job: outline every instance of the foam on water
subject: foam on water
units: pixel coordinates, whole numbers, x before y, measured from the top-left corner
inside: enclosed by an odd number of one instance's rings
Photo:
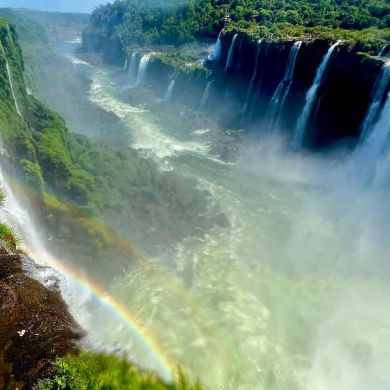
[[[388,256],[390,246],[387,237],[390,227],[387,193],[356,192],[340,166],[341,160],[289,153],[275,139],[259,144],[242,145],[241,157],[235,165],[221,164],[210,156],[208,145],[193,141],[193,136],[207,138],[205,129],[192,131],[178,140],[156,120],[152,113],[144,110],[138,111],[120,101],[108,74],[95,73],[99,83],[91,91],[91,100],[121,114],[124,122],[128,124],[133,147],[149,151],[152,157],[163,159],[176,174],[197,179],[200,188],[208,191],[210,205],[217,204],[228,220],[228,226],[216,226],[201,237],[190,237],[178,244],[172,256],[162,256],[138,265],[129,274],[115,280],[110,289],[156,336],[164,351],[195,377],[205,382],[209,388],[286,390],[295,389],[313,390],[388,389],[390,376],[386,364],[390,349],[390,292]],[[125,342],[127,334],[121,334],[121,326],[106,330],[118,335],[118,343]]]
[[[206,144],[193,141],[180,141],[162,132],[162,130],[154,121],[152,116],[147,110],[133,106],[120,100],[116,95],[116,84],[111,81],[109,74],[98,69],[94,68],[91,76],[92,82],[89,93],[90,100],[105,110],[113,113],[123,120],[125,125],[129,127],[129,134],[131,138],[131,145],[134,149],[141,150],[149,150],[151,154],[160,159],[182,153],[193,153],[207,155],[210,147]]]

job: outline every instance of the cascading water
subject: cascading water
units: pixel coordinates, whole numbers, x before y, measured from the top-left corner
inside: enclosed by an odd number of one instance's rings
[[[258,63],[261,49],[261,46],[262,40],[259,40],[258,43],[254,67],[251,79],[249,83],[247,92],[246,99],[244,106],[244,113],[246,114],[248,107],[249,101],[252,94],[253,87],[257,74]]]
[[[202,97],[200,105],[201,110],[202,109],[204,109],[207,103],[209,97],[210,89],[213,84],[215,80],[212,80],[207,83],[204,91]]]
[[[234,62],[234,55],[235,43],[238,36],[238,34],[235,34],[232,39],[228,54],[227,60],[226,62],[225,71],[228,71],[233,68]]]
[[[217,62],[220,60],[221,54],[221,32],[220,32],[217,39],[214,49],[213,53],[210,56],[209,54],[208,60],[210,61]]]
[[[136,86],[138,86],[145,83],[146,79],[147,70],[148,66],[151,56],[150,54],[146,54],[141,57],[141,58],[138,70],[138,72],[136,80]]]
[[[123,69],[123,70],[127,70],[128,64],[128,59],[127,56],[124,64]]]
[[[390,75],[390,62],[383,64],[381,72],[375,91],[374,97],[365,118],[362,126],[361,139],[362,142],[365,142],[371,130],[373,125],[378,117],[382,101],[383,102],[387,87],[389,83]]]
[[[174,88],[176,82],[174,78],[169,84],[164,97],[164,101],[166,102],[170,102],[172,100]]]
[[[370,150],[377,153],[376,156],[378,157],[375,175],[373,178],[374,185],[382,187],[384,186],[389,187],[390,179],[390,90],[389,92],[386,101],[380,116],[374,128],[370,137]]]
[[[305,102],[303,109],[297,121],[294,133],[293,144],[293,148],[300,148],[303,143],[305,135],[305,131],[313,109],[315,103],[317,99],[318,89],[323,83],[327,68],[335,48],[341,43],[338,41],[329,48],[317,70],[315,78],[313,83],[306,95]]]
[[[290,52],[284,76],[276,89],[274,94],[271,100],[269,110],[269,116],[271,120],[270,127],[270,131],[274,128],[279,119],[280,114],[283,107],[293,81],[294,74],[297,58],[302,42],[298,41],[293,44]]]
[[[164,352],[194,378],[199,378],[208,388],[249,389],[371,390],[390,388],[389,370],[390,336],[388,331],[390,300],[389,268],[386,260],[390,251],[390,243],[386,239],[389,229],[387,202],[380,202],[370,196],[366,199],[350,189],[349,182],[339,185],[340,165],[326,158],[318,160],[307,155],[273,152],[273,143],[242,145],[240,157],[233,166],[215,160],[206,142],[219,134],[203,129],[193,132],[192,117],[179,119],[181,113],[174,113],[168,121],[165,109],[161,121],[159,111],[140,110],[122,102],[112,87],[114,80],[109,74],[93,67],[93,83],[89,96],[95,104],[118,113],[134,138],[131,148],[149,151],[152,158],[165,163],[177,174],[198,180],[199,186],[210,191],[210,201],[220,205],[229,222],[226,227],[212,229],[203,238],[191,237],[180,242],[174,254],[142,262],[128,273],[117,278],[108,291],[146,326]],[[107,325],[105,316],[100,316],[101,321],[93,321],[113,336],[122,330]],[[118,346],[128,345],[128,337],[118,337]]]
[[[137,79],[138,68],[137,67],[137,52],[134,51],[131,56],[130,59],[130,61],[128,65],[127,71],[129,83],[130,85],[134,85]]]
[[[33,251],[35,253],[46,253],[42,245],[36,229],[33,224],[30,216],[26,210],[17,200],[6,179],[1,166],[0,167],[0,186],[5,196],[5,201],[4,206],[0,208],[0,220],[12,227],[23,240],[22,242],[26,243],[26,247],[25,249]]]
[[[3,45],[0,42],[0,44],[5,62],[8,79],[11,91],[11,92],[14,102],[15,107],[17,112],[19,116],[23,118],[23,116],[19,108],[15,93],[15,92],[12,80],[11,72],[6,56]]]
[[[354,154],[354,163],[357,163],[359,176],[365,183],[372,182],[375,178],[377,169],[377,165],[381,158],[388,144],[390,133],[390,100],[388,88],[390,81],[390,61],[383,65],[372,102],[370,106],[362,126],[362,132],[360,141]],[[384,100],[385,100],[382,111],[380,112],[381,107]],[[386,92],[388,94],[386,98]]]
[[[387,50],[388,46],[389,45],[384,45],[380,52],[379,52],[378,56],[381,57],[385,57],[386,55]]]

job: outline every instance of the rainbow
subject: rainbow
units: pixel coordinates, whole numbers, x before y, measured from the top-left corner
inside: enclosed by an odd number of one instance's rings
[[[96,282],[91,280],[77,272],[74,268],[68,265],[64,266],[63,262],[55,259],[46,253],[46,256],[38,255],[29,251],[29,255],[35,259],[40,258],[44,258],[44,263],[36,263],[48,266],[58,272],[68,280],[70,280],[96,297],[101,305],[109,309],[111,313],[126,323],[129,330],[134,338],[148,353],[154,364],[155,369],[160,376],[165,380],[169,382],[176,379],[177,365],[163,350],[158,342],[137,317],[132,314],[129,309],[117,300],[106,290]]]
[[[39,264],[51,267],[65,278],[72,284],[72,282],[94,296],[101,305],[109,310],[111,315],[115,316],[125,324],[131,336],[149,360],[147,365],[153,369],[164,381],[171,382],[178,378],[179,371],[177,361],[172,359],[164,350],[156,339],[138,317],[131,312],[126,306],[116,299],[103,287],[99,283],[83,274],[63,258],[58,258],[49,252],[45,246],[33,249],[25,242],[28,254]],[[133,257],[143,262],[149,262],[143,253],[132,245],[109,226],[99,219],[94,218],[94,224],[110,234],[110,245],[115,246],[122,254],[131,253]],[[201,308],[185,290],[180,282],[156,264],[158,268],[165,276],[169,277],[173,285],[177,286],[183,302],[192,307],[204,321],[209,331],[213,328],[212,332],[216,339],[222,339],[229,340],[223,332],[213,326]],[[28,201],[41,208],[43,200],[36,192],[31,190],[23,183],[13,178],[8,178],[11,186],[27,196]],[[74,223],[86,216],[83,212],[69,204],[62,202],[65,208],[64,215]],[[234,346],[230,341],[224,348],[224,355],[234,357]],[[72,308],[72,304],[68,301],[68,305]],[[47,192],[46,195],[52,196]]]

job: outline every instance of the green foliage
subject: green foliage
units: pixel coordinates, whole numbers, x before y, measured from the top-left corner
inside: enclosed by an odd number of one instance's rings
[[[295,25],[287,23],[279,24],[274,24],[270,27],[252,22],[239,21],[239,22],[229,24],[225,29],[224,33],[240,32],[250,36],[255,41],[261,39],[265,39],[269,41],[282,41],[306,38],[308,39],[342,40],[345,42],[350,42],[356,44],[356,50],[374,55],[378,53],[385,43],[390,40],[390,29],[383,29],[371,28],[360,30],[355,30],[335,29],[327,27],[305,27],[301,25]]]
[[[191,385],[187,379],[180,372],[177,383],[167,384],[160,380],[154,373],[141,371],[122,359],[102,354],[83,352],[78,355],[69,356],[62,359],[58,359],[55,365],[52,377],[37,384],[34,390],[94,390],[109,389],[114,390],[118,389],[147,390],[201,390],[201,386],[197,384]]]
[[[179,52],[175,53],[157,53],[152,56],[152,61],[158,61],[169,66],[173,67],[177,72],[181,72],[185,74],[190,73],[197,71],[205,73],[204,77],[207,77],[209,75],[210,71],[202,65],[199,61],[199,57],[196,55],[186,54]]]
[[[97,38],[96,42],[113,41],[118,40],[124,48],[136,45],[167,44],[177,45],[192,40],[197,37],[214,36],[228,23],[237,29],[243,29],[256,31],[263,29],[271,36],[288,36],[287,31],[292,28],[296,33],[300,31],[306,34],[317,32],[309,29],[317,28],[329,36],[335,29],[333,38],[341,34],[340,30],[360,30],[371,29],[371,34],[377,34],[378,30],[382,30],[390,26],[390,6],[387,0],[321,0],[317,1],[297,0],[280,0],[276,1],[262,0],[189,0],[172,7],[172,2],[163,2],[161,7],[155,6],[148,0],[118,0],[111,4],[100,7],[93,12],[89,26],[86,30],[84,37],[86,42],[91,35]],[[389,34],[388,29],[386,35],[383,39],[388,39]]]
[[[0,223],[0,240],[4,242],[8,247],[8,248],[12,250],[16,250],[17,245],[20,243],[20,239],[13,229],[9,227],[9,226],[2,223]]]
[[[0,223],[0,241],[6,245],[7,249],[14,250],[16,250],[17,246],[20,242],[21,241],[20,239],[13,229],[7,225],[3,223]],[[4,207],[5,198],[4,194],[1,190],[0,193],[0,207]]]
[[[68,222],[74,217],[83,229],[82,233],[72,225],[72,232],[79,232],[71,239],[78,255],[85,252],[86,262],[93,260],[86,241],[94,248],[102,251],[102,242],[106,244],[113,235],[100,226],[97,220],[101,219],[113,229],[121,232],[127,239],[137,243],[141,248],[153,254],[189,235],[201,234],[215,224],[214,216],[206,212],[208,207],[206,194],[196,188],[196,182],[192,180],[182,179],[172,172],[160,172],[153,161],[143,158],[135,151],[128,148],[127,139],[116,146],[92,142],[86,137],[70,133],[63,119],[56,113],[47,108],[32,96],[26,96],[24,84],[24,92],[19,99],[23,102],[23,118],[17,115],[12,97],[5,89],[0,88],[0,133],[4,146],[13,162],[18,165],[23,176],[23,181],[36,193],[38,198],[50,199],[50,204],[42,205],[42,209],[49,208],[44,214],[54,215],[60,220],[57,211],[65,212],[69,217]],[[3,37],[8,61],[8,53],[16,53],[14,58],[19,58],[20,49],[13,39]],[[20,75],[22,67],[16,62],[13,71],[16,79],[24,79]],[[7,85],[4,69],[0,68],[0,83]],[[179,59],[183,63],[191,58],[187,56]],[[34,44],[27,40],[28,48]],[[60,202],[51,202],[56,197]],[[7,27],[7,37],[11,30]],[[62,207],[61,202],[65,203],[66,207]]]

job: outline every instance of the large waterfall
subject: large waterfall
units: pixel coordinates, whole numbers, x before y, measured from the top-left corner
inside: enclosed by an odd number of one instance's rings
[[[165,103],[166,102],[170,102],[172,100],[174,87],[175,87],[175,79],[173,79],[169,84],[166,91],[164,98]]]
[[[376,178],[377,174],[378,165],[387,151],[390,133],[390,93],[388,89],[390,81],[390,62],[386,62],[383,66],[380,77],[377,83],[375,94],[362,126],[362,132],[361,139],[354,155],[354,164],[357,164],[358,170],[357,174],[364,183],[370,183]],[[382,111],[380,111],[383,101],[384,103]]]
[[[368,111],[363,123],[362,127],[361,140],[364,142],[369,135],[373,125],[378,117],[379,112],[381,105],[383,102],[390,77],[390,63],[388,62],[383,65],[380,76],[375,91],[374,97]]]
[[[296,41],[293,45],[290,52],[285,71],[283,78],[276,89],[274,94],[271,100],[269,108],[269,116],[271,121],[270,126],[271,131],[275,126],[279,119],[280,114],[283,107],[293,81],[297,57],[302,43],[301,41]]]
[[[254,82],[257,76],[257,72],[258,64],[261,48],[262,40],[259,40],[258,43],[255,60],[254,67],[251,79],[249,83],[244,108],[244,113],[246,114],[248,107],[250,98],[252,94]]]
[[[221,32],[220,32],[217,39],[213,52],[210,56],[209,54],[208,60],[216,62],[220,60],[221,54]]]
[[[12,96],[13,98],[15,107],[17,112],[20,117],[23,117],[18,105],[18,103],[16,97],[12,79],[11,72],[6,56],[3,45],[0,43],[1,48],[5,63],[6,67],[7,74]]]
[[[146,54],[141,57],[141,58],[138,70],[138,72],[136,80],[136,86],[138,86],[145,83],[146,77],[147,69],[151,56],[150,54]]]
[[[369,150],[374,152],[374,155],[378,160],[374,178],[374,184],[380,186],[384,185],[388,188],[390,181],[390,116],[390,90],[389,92],[386,101],[378,121],[374,127],[368,143]],[[370,153],[367,158],[370,158]]]
[[[312,112],[312,110],[317,99],[318,88],[322,85],[327,68],[330,60],[335,49],[340,43],[339,40],[329,48],[317,70],[315,78],[313,83],[306,95],[305,102],[303,109],[297,121],[294,134],[293,145],[295,148],[299,148],[302,146],[305,136],[305,131]]]
[[[210,89],[213,84],[215,80],[212,80],[207,83],[204,91],[202,97],[201,101],[200,106],[201,109],[205,108],[205,107],[207,103],[210,91]]]
[[[233,68],[234,62],[234,55],[235,43],[238,36],[238,34],[235,34],[232,39],[228,54],[227,60],[226,62],[225,71],[227,71]]]

